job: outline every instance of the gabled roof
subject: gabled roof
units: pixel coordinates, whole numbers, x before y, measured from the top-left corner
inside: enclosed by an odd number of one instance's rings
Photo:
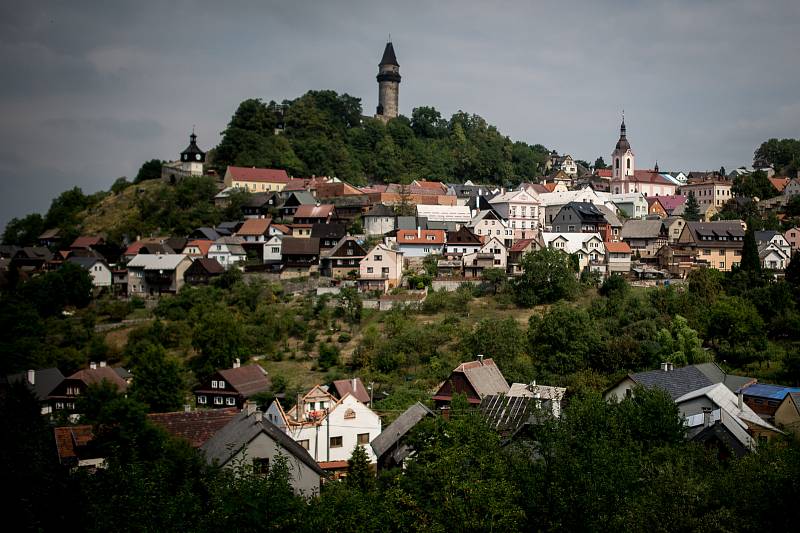
[[[494,394],[503,394],[507,393],[510,387],[491,357],[483,360],[465,362],[460,364],[453,372],[458,372],[463,373],[477,394],[481,397]]]
[[[286,171],[281,169],[250,168],[244,167],[228,166],[227,170],[231,175],[234,180],[239,181],[255,182],[276,183],[288,183],[290,179]]]
[[[352,259],[365,257],[367,253],[355,237],[349,236],[343,236],[325,255],[326,257],[331,258],[341,257],[342,258],[350,258]],[[353,253],[352,255],[348,255],[345,250],[350,248],[345,246],[348,243],[352,243]]]
[[[282,255],[315,255],[319,254],[319,238],[307,238],[285,237],[282,241],[281,251]]]
[[[339,398],[344,398],[345,394],[350,394],[362,403],[367,404],[370,402],[370,395],[360,378],[352,378],[350,379],[335,380],[333,384],[336,394]]]
[[[770,182],[777,191],[777,192],[781,193],[791,180],[790,178],[786,177],[771,177],[773,178],[768,178]]]
[[[592,222],[605,222],[605,216],[594,204],[587,202],[569,202],[561,209],[571,209],[580,217],[581,221]]]
[[[508,252],[521,252],[526,250],[531,244],[535,243],[535,239],[521,239],[513,243],[513,245],[509,248]]]
[[[54,434],[57,454],[61,462],[68,459],[78,458],[76,449],[89,443],[93,438],[93,431],[91,425],[77,425],[71,426],[54,428]]]
[[[96,236],[79,236],[70,246],[70,248],[88,248],[102,244],[103,244],[104,240],[102,237]]]
[[[188,242],[185,248],[193,247],[197,247],[201,255],[207,255],[210,248],[214,241],[202,239],[197,239]]]
[[[148,419],[165,430],[172,436],[187,440],[192,447],[198,448],[210,439],[214,434],[231,421],[239,411],[236,407],[231,408],[197,410],[186,412],[154,413],[148,414]]]
[[[78,371],[66,378],[83,381],[87,385],[97,384],[105,380],[117,386],[120,392],[125,392],[128,387],[128,383],[117,374],[112,367],[105,366],[100,366],[94,369],[83,369]]]
[[[63,380],[64,376],[58,368],[53,367],[34,371],[34,383],[30,384],[28,380],[28,373],[24,372],[10,375],[7,378],[10,384],[22,382],[32,391],[37,400],[41,401],[45,400],[55,387],[59,385]]]
[[[347,228],[346,224],[332,223],[315,223],[312,227],[310,236],[313,237],[323,239],[332,239],[339,240],[347,234]]]
[[[702,242],[707,244],[710,241],[717,241],[715,245],[719,245],[723,244],[735,247],[741,247],[745,232],[740,221],[734,221],[732,222],[726,221],[700,222],[688,221],[685,227],[690,233],[693,238],[698,244]],[[739,238],[735,241],[727,240],[717,240],[722,236],[729,240],[731,236]],[[703,239],[704,236],[711,239]]]
[[[627,243],[623,242],[605,242],[604,244],[607,252],[614,253],[633,253],[630,247]]]
[[[602,246],[603,241],[599,233],[567,232],[558,233],[542,232],[542,238],[546,246],[550,246],[551,243],[559,239],[563,240],[565,243],[564,251],[569,254],[575,253],[585,249],[586,243],[593,239],[598,240]],[[603,253],[604,248],[602,247],[595,249],[599,253]]]
[[[398,245],[417,245],[422,244],[441,245],[445,243],[445,238],[446,234],[444,230],[414,230],[398,230],[396,238]]]
[[[731,391],[736,392],[741,388],[757,382],[755,378],[744,376],[740,376],[727,373],[714,362],[695,364],[694,366],[710,379],[714,383],[724,383]]]
[[[219,370],[218,373],[239,393],[246,398],[270,388],[270,380],[265,370],[259,364],[252,364],[229,369]]]
[[[363,217],[394,217],[395,213],[393,209],[388,206],[384,204],[380,203],[373,206]]]
[[[648,389],[659,388],[665,389],[673,400],[691,392],[713,384],[711,380],[694,365],[676,368],[668,371],[660,370],[655,370],[631,374],[628,375],[634,382],[643,386]]]
[[[777,234],[783,237],[783,234],[777,231],[773,230],[768,230],[764,231],[754,231],[754,235],[756,242],[761,243],[768,242],[772,240]]]
[[[182,261],[189,256],[182,254],[167,254],[163,255],[143,254],[137,255],[127,264],[128,268],[143,268],[146,270],[175,270]]]
[[[629,219],[623,226],[621,232],[621,239],[655,239],[664,236],[663,222],[659,219],[655,220],[649,220]]]
[[[299,206],[294,215],[295,218],[329,218],[332,214],[335,207],[331,204],[310,205],[304,204]]]
[[[124,253],[125,256],[134,256],[140,253],[159,254],[167,254],[176,253],[173,249],[164,243],[163,239],[151,238],[153,239],[142,239],[132,243],[127,247]]]
[[[427,416],[435,417],[435,413],[421,403],[417,402],[411,406],[405,411],[387,427],[376,437],[372,440],[371,445],[377,457],[381,457],[388,451],[397,445],[400,440],[414,427],[423,419]],[[396,457],[396,463],[402,461],[403,457]]]
[[[477,235],[476,235],[465,226],[463,226],[457,231],[448,231],[447,234],[446,239],[447,244],[457,244],[480,245],[483,244]]]
[[[619,218],[610,208],[605,205],[595,205],[603,214],[607,223],[611,226],[621,228],[623,225],[622,221]]]
[[[60,228],[51,228],[44,231],[40,236],[39,234],[38,239],[43,240],[48,240],[55,239],[59,238],[60,234]]]
[[[671,214],[674,209],[682,205],[686,202],[687,198],[681,195],[667,195],[665,196],[660,196],[656,197],[663,207],[668,214]]]
[[[490,204],[498,204],[512,202],[526,201],[529,203],[539,203],[539,199],[535,195],[535,193],[531,194],[531,192],[522,190],[515,191],[511,191],[497,196],[489,200]],[[531,200],[524,200],[527,196]],[[550,194],[558,194],[556,193],[547,193]]]
[[[673,400],[678,404],[700,397],[704,396],[708,398],[715,404],[726,411],[728,413],[745,422],[775,431],[779,431],[775,427],[768,423],[752,410],[747,404],[743,403],[741,409],[739,408],[737,395],[728,388],[723,383],[715,383],[687,393]]]
[[[283,449],[283,451],[301,461],[319,475],[324,475],[323,471],[304,448],[276,426],[261,416],[260,420],[254,415],[248,416],[245,412],[241,412],[199,448],[204,452],[208,462],[224,465],[256,438],[259,434],[264,433]]]
[[[420,217],[425,217],[430,221],[445,221],[468,222],[472,219],[470,208],[465,205],[461,206],[457,205],[453,206],[443,205],[417,205],[417,215]]]
[[[192,234],[197,236],[201,236],[205,240],[215,241],[221,236],[215,229],[208,227],[201,227],[194,230]]]
[[[225,270],[223,266],[215,259],[211,258],[199,258],[194,261],[190,267],[193,270],[197,268],[201,268],[208,274],[213,275],[222,274]]]
[[[235,234],[238,236],[257,236],[266,235],[272,220],[271,218],[247,218]]]
[[[101,263],[108,268],[107,262],[102,259],[95,257],[72,256],[67,259],[68,263],[69,262],[77,265],[86,270],[90,270],[96,263]]]

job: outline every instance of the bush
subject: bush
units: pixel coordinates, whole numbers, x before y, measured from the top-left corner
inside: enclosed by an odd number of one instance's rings
[[[333,345],[325,343],[320,344],[319,352],[318,365],[321,370],[326,371],[332,367],[338,365],[339,361],[339,351],[337,347]]]
[[[338,342],[343,344],[348,342],[352,339],[351,335],[345,332],[344,332],[342,333],[341,333],[338,339]]]

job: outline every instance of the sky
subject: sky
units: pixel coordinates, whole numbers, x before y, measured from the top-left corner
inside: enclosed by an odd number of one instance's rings
[[[154,1],[4,0],[0,10],[0,228],[11,218],[46,211],[53,197],[76,185],[88,193],[108,189],[118,176],[133,177],[143,162],[153,158],[176,160],[194,126],[202,149],[214,147],[240,101],[251,97],[277,101],[294,98],[311,89],[330,89],[361,98],[365,113],[372,114],[377,104],[377,64],[390,33],[401,69],[400,109],[408,117],[417,106],[434,106],[446,117],[459,110],[480,115],[512,139],[540,145],[592,162],[600,155],[607,161],[617,139],[622,109],[638,168],[651,168],[657,160],[661,170],[713,170],[751,164],[753,152],[767,138],[800,137],[800,41],[795,33],[800,21],[800,3],[796,0],[655,0],[513,1],[471,0],[405,1]]]

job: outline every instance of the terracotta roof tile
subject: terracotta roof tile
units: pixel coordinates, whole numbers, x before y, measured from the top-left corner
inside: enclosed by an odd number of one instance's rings
[[[220,370],[219,374],[226,380],[241,394],[247,397],[270,388],[270,381],[265,370],[260,365],[254,364],[242,366],[238,368]]]
[[[409,244],[445,244],[446,232],[443,230],[419,230],[419,237],[417,230],[398,230],[396,238],[398,245]],[[429,236],[433,238],[428,239]]]
[[[187,440],[192,447],[199,448],[224,426],[239,412],[237,408],[225,408],[221,409],[200,410],[187,412],[180,412],[149,414],[148,417],[152,422],[161,427],[172,436]]]
[[[240,181],[257,182],[280,183],[287,184],[290,180],[286,171],[281,169],[247,168],[243,167],[229,166],[227,170],[235,180]]]
[[[309,205],[304,204],[304,205],[299,206],[294,215],[295,218],[327,218],[331,216],[334,208],[333,204]]]
[[[236,235],[243,236],[245,235],[250,236],[255,236],[266,235],[272,220],[271,218],[247,218],[236,233]]]
[[[607,251],[613,253],[632,253],[630,246],[625,242],[605,242],[604,245]]]

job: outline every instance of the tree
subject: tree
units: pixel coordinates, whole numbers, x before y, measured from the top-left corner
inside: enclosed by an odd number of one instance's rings
[[[737,175],[733,180],[732,193],[738,196],[750,198],[757,198],[761,200],[771,198],[778,195],[778,192],[769,180],[766,173],[760,170],[758,170],[750,174]]]
[[[492,286],[493,294],[497,295],[498,287],[505,283],[508,277],[505,270],[500,268],[486,268],[481,274],[481,279]]]
[[[800,295],[800,251],[795,250],[791,257],[790,262],[785,272],[785,279],[794,289]]]
[[[523,274],[516,280],[514,288],[514,295],[518,304],[524,307],[532,307],[539,304],[552,303],[562,299],[570,299],[577,293],[578,285],[573,265],[569,255],[560,250],[556,250],[549,247],[527,253],[523,256],[522,263]]]
[[[602,156],[597,158],[594,164],[595,171],[596,170],[600,170],[607,169],[608,167],[604,160]]]
[[[563,376],[587,368],[591,358],[598,358],[599,347],[603,344],[599,329],[591,316],[583,309],[575,308],[563,303],[555,304],[543,317],[533,313],[529,319],[528,336],[529,351],[537,367],[544,371]],[[568,329],[564,324],[569,324]]]
[[[680,366],[707,362],[711,359],[702,347],[702,343],[696,331],[688,326],[687,319],[677,314],[669,329],[663,328],[659,331],[658,341],[661,345],[661,361],[668,361]]]
[[[707,338],[716,348],[720,358],[726,360],[733,365],[740,366],[760,359],[767,346],[764,323],[753,304],[742,298],[734,296],[721,298],[711,306],[708,317]]]
[[[167,412],[180,410],[184,402],[184,385],[181,373],[181,366],[177,361],[167,356],[166,352],[162,346],[145,341],[137,345],[131,359],[131,370],[135,377],[131,390],[131,397],[147,405],[151,412]]]
[[[190,366],[199,380],[203,380],[217,370],[231,368],[234,360],[244,354],[243,336],[243,329],[241,323],[233,313],[226,309],[218,307],[202,313],[196,323],[193,331],[192,345],[200,354],[190,360]]]
[[[158,159],[152,159],[142,164],[134,180],[134,183],[141,183],[142,181],[161,179],[161,170],[164,162]]]
[[[687,221],[696,221],[700,220],[700,214],[699,205],[696,199],[693,191],[689,191],[687,199],[684,208],[683,218]]]
[[[356,289],[349,287],[345,287],[341,289],[339,299],[340,306],[347,320],[352,325],[360,324],[362,315],[363,303],[361,297]]]
[[[3,244],[21,246],[30,246],[38,244],[38,237],[44,230],[44,220],[40,214],[30,214],[20,219],[15,217],[10,220],[6,226],[2,239]]]
[[[748,226],[744,237],[742,255],[740,266],[741,270],[755,276],[759,276],[761,273],[761,264],[758,249],[754,234],[752,219],[748,222]]]
[[[123,176],[116,179],[110,188],[111,192],[115,194],[119,194],[131,185],[127,178]]]
[[[360,491],[365,492],[373,489],[375,484],[375,476],[370,466],[370,461],[366,451],[363,446],[359,444],[355,447],[351,456],[347,461],[348,465],[347,476],[345,479],[346,484],[350,487]]]

